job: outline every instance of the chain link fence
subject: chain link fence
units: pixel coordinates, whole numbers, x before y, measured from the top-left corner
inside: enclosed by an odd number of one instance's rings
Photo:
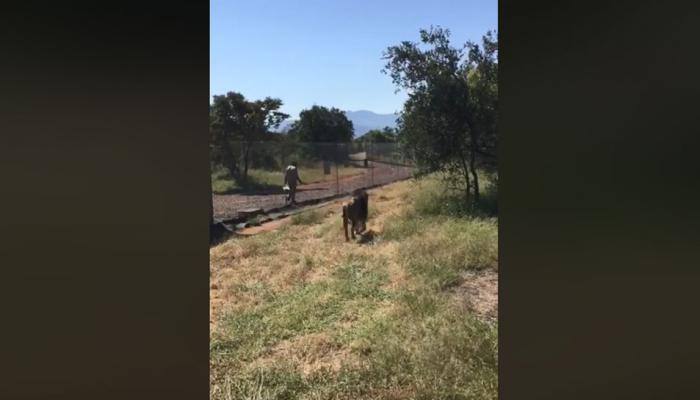
[[[412,177],[415,168],[398,143],[353,142],[349,143],[306,143],[291,141],[267,141],[263,142],[242,142],[232,143],[228,158],[214,156],[212,162],[212,180],[214,220],[223,221],[236,219],[240,214],[253,210],[268,211],[285,207],[286,193],[283,189],[286,167],[295,161],[301,182],[296,189],[296,200],[298,205],[348,194],[357,189],[381,185]]]

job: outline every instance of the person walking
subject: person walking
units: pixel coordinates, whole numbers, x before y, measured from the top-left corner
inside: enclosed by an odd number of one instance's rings
[[[295,204],[296,202],[295,198],[297,183],[303,184],[299,176],[298,170],[296,162],[292,162],[289,166],[286,167],[284,179],[284,187],[288,192],[285,203],[290,204]]]

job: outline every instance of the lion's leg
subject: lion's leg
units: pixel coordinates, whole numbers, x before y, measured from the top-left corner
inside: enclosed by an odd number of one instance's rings
[[[347,210],[343,209],[342,217],[343,223],[343,228],[346,241],[349,241],[348,233],[347,231],[348,227],[346,211]]]

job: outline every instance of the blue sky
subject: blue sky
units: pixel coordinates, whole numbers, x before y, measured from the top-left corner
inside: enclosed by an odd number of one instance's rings
[[[419,41],[419,28],[427,28],[431,25],[440,25],[450,30],[453,44],[461,46],[467,40],[478,41],[488,29],[497,29],[497,0],[479,1],[466,0],[456,1],[374,0],[266,0],[228,1],[212,0],[210,8],[210,95],[238,91],[249,99],[259,99],[268,96],[280,98],[284,103],[282,110],[296,119],[301,110],[315,104],[347,110],[368,110],[380,113],[399,112],[406,97],[404,93],[395,94],[390,77],[380,72],[386,62],[380,58],[387,47],[405,40]]]

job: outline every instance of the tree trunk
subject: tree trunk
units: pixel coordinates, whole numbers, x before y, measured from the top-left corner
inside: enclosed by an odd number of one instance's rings
[[[234,179],[238,176],[238,170],[237,166],[236,159],[231,149],[231,145],[226,140],[222,140],[219,144],[220,149],[222,157],[222,162],[223,166],[227,168]]]
[[[474,195],[473,204],[476,205],[479,201],[480,196],[478,176],[476,169],[476,155],[478,150],[477,146],[478,142],[478,137],[479,131],[477,130],[475,124],[469,117],[467,121],[468,131],[468,135],[470,143],[469,154],[469,169],[471,172],[473,180],[473,191]]]
[[[479,190],[479,186],[478,175],[475,167],[476,155],[476,151],[474,145],[472,146],[470,157],[470,167],[473,179],[474,197],[474,202],[475,204],[479,202],[480,195]]]
[[[465,184],[466,190],[465,188],[466,200],[467,204],[469,204],[471,196],[470,190],[471,184],[469,174],[469,170],[466,159],[465,158],[461,151],[460,153],[460,160],[462,165],[462,169],[463,175],[465,182],[466,186]]]
[[[244,145],[244,162],[243,179],[246,183],[247,182],[248,176],[248,170],[249,158],[250,146],[251,145],[248,144]]]

